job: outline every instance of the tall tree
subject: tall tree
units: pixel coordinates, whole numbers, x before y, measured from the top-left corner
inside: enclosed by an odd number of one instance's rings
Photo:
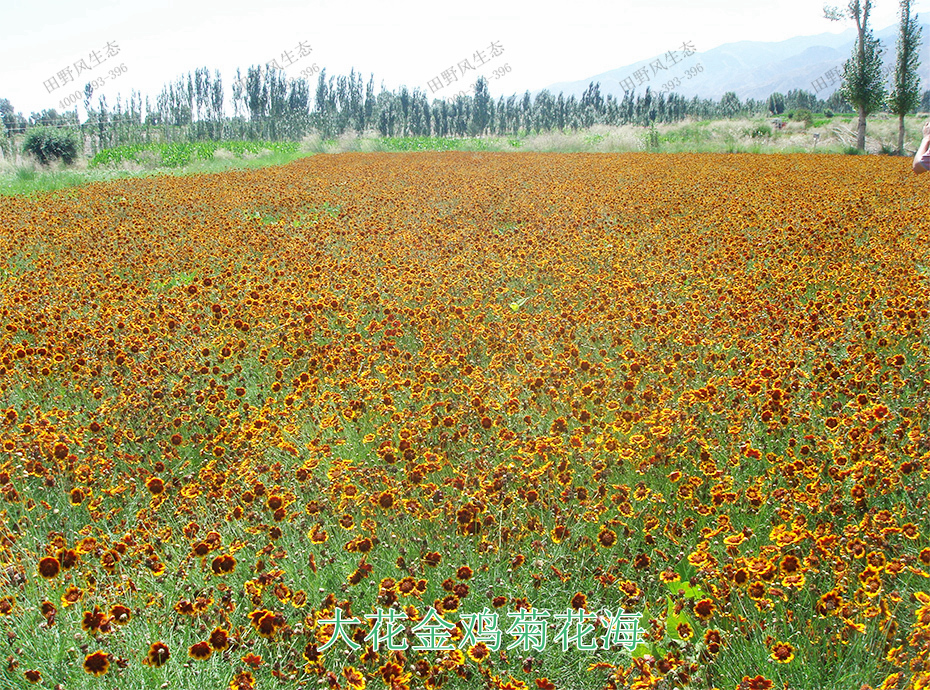
[[[482,76],[477,79],[475,91],[473,116],[470,131],[474,135],[480,136],[484,134],[490,122],[491,97],[489,92],[487,80]]]
[[[374,76],[372,72],[366,88],[364,111],[364,120],[367,127],[372,125],[374,118],[374,113],[376,101],[374,89]]]
[[[882,49],[869,26],[869,16],[872,4],[871,0],[850,0],[845,15],[856,21],[857,37],[852,56],[844,64],[844,77],[840,90],[844,99],[856,108],[859,116],[857,135],[857,148],[863,151],[865,147],[866,117],[883,106],[885,91],[881,71],[881,59]],[[834,7],[825,7],[825,17],[832,20],[841,20],[845,13]]]
[[[7,133],[7,137],[12,137],[12,133],[15,125],[14,109],[10,101],[4,98],[5,99],[0,99],[0,119]]]
[[[730,118],[735,117],[740,110],[742,106],[736,92],[728,91],[721,97],[720,106],[720,110],[724,117]]]
[[[919,65],[919,51],[921,31],[916,14],[912,17],[910,13],[911,0],[900,0],[900,31],[897,43],[897,57],[892,89],[887,102],[890,111],[898,116],[899,121],[898,142],[898,155],[903,154],[904,130],[904,116],[916,108],[920,101],[920,79],[917,72]]]
[[[773,115],[779,115],[783,113],[785,109],[785,96],[779,92],[775,92],[770,95],[767,102],[768,111]]]
[[[325,139],[332,135],[330,130],[329,115],[327,112],[328,90],[328,85],[326,75],[326,70],[324,67],[319,74],[314,103],[314,118],[317,129],[321,132]]]
[[[224,91],[220,72],[216,69],[209,101],[210,111],[210,117],[214,124],[212,132],[213,139],[223,139],[224,101]]]

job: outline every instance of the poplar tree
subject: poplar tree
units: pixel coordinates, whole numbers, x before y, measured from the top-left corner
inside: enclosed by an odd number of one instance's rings
[[[885,89],[881,73],[881,47],[868,24],[869,16],[872,5],[871,0],[850,0],[845,14],[856,22],[857,37],[852,56],[844,63],[843,83],[839,90],[843,98],[855,108],[859,114],[857,133],[857,148],[862,151],[865,147],[866,117],[877,110],[884,104]],[[842,19],[844,13],[836,8],[824,7],[825,17],[834,21]]]
[[[917,72],[919,65],[919,53],[921,30],[915,14],[912,18],[910,12],[910,0],[901,0],[900,5],[901,16],[900,23],[900,32],[898,37],[896,66],[891,93],[889,94],[887,104],[890,111],[898,116],[899,123],[898,140],[898,154],[903,155],[904,132],[904,116],[915,109],[920,104],[920,79]]]
[[[484,134],[490,123],[491,107],[492,103],[487,81],[483,76],[478,78],[476,84],[474,100],[475,101],[472,120],[469,130],[469,134],[480,136]]]

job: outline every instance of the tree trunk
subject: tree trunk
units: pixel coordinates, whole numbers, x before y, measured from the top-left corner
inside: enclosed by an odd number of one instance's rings
[[[864,106],[858,106],[859,116],[857,138],[857,148],[861,151],[865,150],[866,117]]]
[[[898,155],[903,155],[903,146],[905,129],[904,128],[904,115],[899,113],[899,120],[898,143]]]

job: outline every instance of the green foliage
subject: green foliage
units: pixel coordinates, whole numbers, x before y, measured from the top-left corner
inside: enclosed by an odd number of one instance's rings
[[[384,137],[379,140],[380,147],[387,151],[428,151],[473,150],[489,150],[489,145],[482,140],[452,139],[441,137]]]
[[[474,104],[474,108],[472,112],[472,119],[469,125],[469,133],[473,135],[482,135],[488,127],[491,117],[491,108],[492,100],[489,93],[487,80],[482,76],[477,81],[475,87]]]
[[[897,155],[898,152],[896,147],[883,143],[880,146],[880,152],[879,150],[880,155]]]
[[[889,110],[896,115],[902,115],[912,112],[920,102],[920,78],[918,74],[921,30],[916,18],[910,14],[910,0],[901,0],[901,11],[900,32],[897,43],[897,58],[891,93],[888,95],[887,104]]]
[[[654,122],[652,122],[647,133],[644,137],[644,142],[647,150],[654,151],[658,151],[660,146],[659,134],[655,127]]]
[[[785,98],[783,94],[777,92],[770,95],[767,102],[769,112],[773,115],[779,115],[783,113],[785,109]]]
[[[16,170],[15,176],[17,181],[23,183],[32,182],[36,177],[35,171],[27,168],[20,168]]]
[[[882,47],[870,29],[863,32],[862,39],[857,41],[851,57],[844,64],[844,72],[843,83],[839,90],[843,99],[867,115],[879,110],[884,102],[885,90],[881,74],[882,64]]]
[[[767,124],[763,123],[747,130],[746,133],[752,138],[764,138],[772,136],[772,128]]]
[[[809,110],[805,108],[800,108],[794,111],[788,116],[797,121],[805,123],[805,127],[810,127],[813,123],[813,113]]]
[[[720,105],[720,110],[725,117],[733,117],[739,112],[742,106],[738,97],[734,92],[730,91],[724,94],[721,98]]]
[[[23,148],[23,153],[31,153],[43,165],[48,165],[54,161],[60,159],[67,165],[72,165],[78,154],[78,144],[76,140],[71,134],[58,129],[47,127],[31,129],[26,136]]]
[[[662,140],[671,143],[688,143],[690,144],[707,142],[710,138],[710,121],[704,121],[690,125],[686,125],[670,131],[666,133],[662,136]]]
[[[129,161],[144,165],[154,156],[157,165],[172,168],[186,166],[195,161],[212,161],[216,151],[220,149],[231,151],[238,159],[248,154],[258,154],[265,150],[277,153],[295,153],[298,149],[298,144],[294,142],[274,142],[234,141],[220,142],[202,141],[200,142],[174,142],[166,144],[136,144],[105,149],[97,153],[90,162],[90,167],[119,165],[124,162]]]

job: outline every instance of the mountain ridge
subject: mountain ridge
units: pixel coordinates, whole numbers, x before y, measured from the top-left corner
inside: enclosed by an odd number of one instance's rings
[[[654,92],[669,91],[690,99],[695,96],[717,100],[731,90],[743,101],[750,98],[758,100],[766,99],[771,93],[800,89],[813,93],[820,99],[826,99],[841,85],[836,76],[842,74],[843,64],[851,54],[855,43],[856,31],[851,28],[841,33],[825,33],[809,36],[799,36],[775,42],[741,41],[725,44],[704,52],[697,51],[661,71],[655,63],[665,64],[669,51],[580,80],[558,82],[532,92],[534,96],[544,90],[554,94],[581,97],[592,82],[599,84],[602,98],[610,94],[621,100],[627,87],[633,85],[634,93],[643,94],[647,86]],[[897,24],[875,32],[884,50],[882,56],[884,68],[893,72],[899,28]],[[930,61],[923,60],[918,68],[922,91],[930,84]],[[921,23],[921,52],[930,35],[930,25]],[[683,55],[687,41],[674,51]],[[642,80],[644,67],[649,79]]]

